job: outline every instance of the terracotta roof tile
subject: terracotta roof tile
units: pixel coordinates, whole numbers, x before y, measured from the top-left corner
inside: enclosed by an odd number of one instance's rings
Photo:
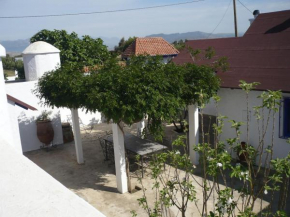
[[[153,56],[160,55],[165,56],[170,55],[176,55],[180,52],[172,46],[172,45],[162,38],[160,37],[154,37],[148,38],[150,37],[146,38],[136,38],[136,39],[125,51],[122,55],[123,57],[127,57],[133,55],[148,55]]]

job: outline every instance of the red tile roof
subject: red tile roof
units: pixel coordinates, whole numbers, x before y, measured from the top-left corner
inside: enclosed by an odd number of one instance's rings
[[[14,102],[15,104],[27,110],[29,109],[34,111],[38,110],[32,106],[29,105],[25,103],[24,102],[17,99],[8,94],[7,95],[7,99]]]
[[[260,90],[281,90],[284,92],[290,92],[290,87],[289,83],[290,79],[290,10],[286,11],[263,14],[260,14],[255,20],[243,37],[237,38],[210,39],[202,40],[192,40],[187,42],[187,45],[195,49],[199,49],[204,50],[210,46],[214,48],[216,52],[216,56],[212,61],[220,57],[224,56],[228,57],[228,61],[230,65],[230,69],[226,72],[218,72],[217,75],[222,79],[221,87],[228,88],[238,88],[239,80],[244,80],[248,82],[252,82],[256,81],[262,83],[255,89]],[[193,62],[189,54],[186,50],[183,50],[173,61],[178,64],[182,64],[188,62]],[[202,59],[193,61],[198,64],[203,64],[209,62]]]
[[[176,55],[180,52],[172,46],[172,45],[162,38],[160,37],[153,37],[149,38],[136,38],[136,40],[126,49],[122,55],[123,57],[127,57],[133,55],[148,55],[153,56],[160,55],[165,56]]]

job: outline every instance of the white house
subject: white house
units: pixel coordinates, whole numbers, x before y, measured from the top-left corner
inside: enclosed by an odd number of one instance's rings
[[[280,111],[275,115],[274,150],[274,158],[287,156],[290,150],[290,146],[286,141],[290,136],[290,87],[289,83],[290,77],[290,28],[289,24],[290,10],[278,12],[268,13],[258,15],[243,37],[235,38],[208,39],[202,40],[191,40],[185,43],[193,49],[204,50],[211,46],[216,51],[216,56],[213,60],[209,60],[204,58],[196,59],[192,59],[188,52],[184,50],[174,59],[174,63],[181,64],[189,62],[199,64],[206,64],[223,56],[228,57],[229,69],[227,72],[216,72],[217,76],[221,78],[221,88],[218,93],[221,98],[219,105],[219,114],[227,116],[229,120],[233,120],[245,122],[247,121],[246,95],[239,86],[239,81],[243,80],[247,82],[260,82],[261,84],[256,87],[254,91],[250,92],[249,99],[250,115],[249,144],[257,148],[259,142],[258,125],[254,115],[253,106],[257,106],[261,104],[261,99],[256,98],[264,91],[269,90],[281,90],[283,97]],[[230,123],[226,121],[221,139],[226,142],[226,139],[235,137],[235,132],[231,127]],[[211,101],[204,110],[205,114],[213,115],[217,116],[217,114],[214,103]],[[271,117],[269,125],[268,133],[265,139],[266,146],[271,144],[271,132],[273,120]],[[246,126],[242,126],[242,133],[241,140],[247,142]]]
[[[23,153],[25,152],[39,149],[43,144],[38,139],[36,133],[36,129],[35,118],[44,110],[49,110],[53,111],[52,116],[52,121],[54,132],[54,137],[53,144],[55,145],[63,143],[62,122],[68,122],[72,123],[72,117],[70,109],[65,108],[53,109],[42,105],[40,101],[33,92],[40,77],[45,73],[53,70],[60,66],[60,50],[45,42],[40,41],[31,44],[22,52],[24,64],[26,81],[16,82],[7,82],[5,86],[6,92],[13,97],[24,101],[37,109],[37,111],[25,110],[16,107],[15,114],[18,119]],[[101,121],[101,113],[87,113],[84,111],[78,110],[81,127],[89,127]]]

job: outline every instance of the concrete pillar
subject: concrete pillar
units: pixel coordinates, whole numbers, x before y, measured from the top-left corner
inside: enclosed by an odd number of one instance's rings
[[[199,143],[199,118],[198,107],[195,105],[189,105],[188,107],[189,133],[189,151],[190,157],[192,164],[197,165],[198,165],[199,161],[199,154],[193,150],[193,147]]]
[[[73,125],[74,139],[76,152],[77,160],[78,164],[82,164],[84,163],[83,152],[82,142],[81,137],[79,121],[78,110],[76,109],[71,109],[72,119]]]
[[[124,135],[122,131],[118,125],[114,123],[112,124],[113,138],[114,147],[115,163],[116,174],[117,184],[117,188],[120,193],[125,193],[128,191],[128,187],[126,171],[126,159],[125,152],[124,139]]]
[[[0,137],[4,140],[5,140],[8,145],[14,146],[14,137],[12,127],[9,110],[8,109],[8,104],[5,86],[4,75],[4,73],[2,61],[1,57],[6,57],[6,52],[5,48],[1,45],[0,46],[0,121]]]
[[[145,127],[145,122],[144,118],[139,122],[137,124],[137,136],[142,137],[143,138],[142,134]]]

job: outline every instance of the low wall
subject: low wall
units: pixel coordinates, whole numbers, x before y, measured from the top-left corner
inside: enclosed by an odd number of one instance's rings
[[[0,208],[0,216],[5,216],[40,217],[69,217],[73,216],[90,217],[104,217],[104,215],[88,203],[68,189],[43,170],[21,154],[17,152],[3,140],[0,138]]]

